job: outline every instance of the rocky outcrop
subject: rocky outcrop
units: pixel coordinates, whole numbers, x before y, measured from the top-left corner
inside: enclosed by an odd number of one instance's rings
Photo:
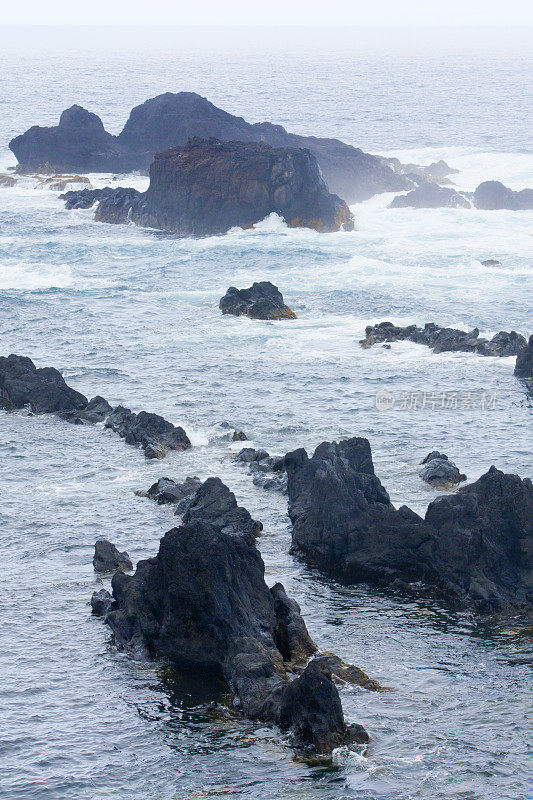
[[[59,371],[53,367],[36,368],[33,362],[27,357],[12,354],[7,357],[0,357],[0,405],[10,409],[17,409],[28,407],[35,413],[48,413],[76,411],[85,409],[89,403],[86,397],[68,386]]]
[[[408,340],[420,344],[428,345],[435,353],[450,352],[472,352],[480,355],[506,357],[517,355],[526,346],[526,338],[514,331],[509,332],[501,331],[490,340],[479,337],[479,330],[476,328],[468,332],[457,329],[442,327],[432,323],[426,323],[422,329],[413,324],[405,327],[396,326],[387,321],[365,328],[365,339],[359,341],[364,349],[378,343]]]
[[[443,207],[460,208],[471,208],[471,202],[462,194],[450,188],[443,187],[430,183],[421,183],[416,189],[405,194],[396,196],[389,205],[389,208],[403,208],[407,207],[420,208],[439,208]]]
[[[481,261],[481,265],[489,267],[501,266],[501,262],[500,261],[496,259],[490,258],[491,259],[486,259]]]
[[[269,455],[267,451],[254,449],[255,448],[244,448],[235,456],[235,460],[247,465],[249,473],[253,476],[253,481],[254,485],[266,489],[274,489],[286,494],[287,490],[287,476],[285,471],[283,458],[276,458]]]
[[[49,128],[34,126],[25,133],[12,139],[9,145],[19,163],[18,170],[22,172],[128,172],[134,170],[147,171],[156,153],[184,145],[192,137],[210,138],[215,137],[223,141],[265,142],[275,147],[306,148],[314,155],[331,190],[353,203],[364,200],[379,192],[400,191],[411,187],[412,183],[391,166],[385,159],[371,155],[335,139],[300,136],[289,133],[281,126],[268,123],[251,124],[216,107],[206,99],[189,92],[161,94],[134,108],[122,132],[117,137],[107,133],[99,117],[76,105],[62,112],[58,126]]]
[[[200,486],[183,512],[183,523],[188,524],[193,524],[200,521],[214,525],[223,532],[232,535],[239,534],[253,540],[263,529],[262,523],[253,519],[246,509],[238,505],[235,496],[218,477],[210,477]]]
[[[154,657],[163,656],[180,669],[223,678],[235,694],[237,705],[246,716],[276,723],[291,733],[297,745],[327,752],[333,747],[353,740],[353,734],[345,723],[337,690],[325,666],[307,667],[301,675],[290,680],[296,669],[303,667],[316,650],[295,602],[289,599],[280,583],[269,590],[264,579],[264,564],[247,527],[239,529],[237,520],[228,525],[227,518],[212,512],[212,503],[217,507],[221,494],[232,494],[215,479],[205,482],[201,503],[197,502],[183,525],[166,532],[155,557],[138,563],[136,573],[130,577],[118,571],[112,581],[114,606],[105,616],[120,648]]]
[[[93,565],[96,572],[109,572],[121,569],[131,570],[133,567],[132,563],[127,552],[119,552],[115,545],[104,539],[95,541],[95,553],[93,559]]]
[[[293,524],[293,548],[308,562],[349,583],[367,582],[383,586],[392,586],[411,592],[425,591],[455,605],[469,605],[481,612],[528,611],[533,604],[533,485],[530,480],[503,473],[493,467],[477,481],[460,489],[454,494],[438,498],[429,505],[424,520],[405,505],[396,510],[374,471],[368,439],[355,438],[339,442],[323,442],[310,459],[304,449],[287,454],[285,460],[288,477],[289,515]]]
[[[431,164],[424,168],[426,172],[436,178],[443,178],[447,177],[452,174],[458,174],[460,171],[456,169],[449,166],[443,159],[436,162],[432,162]]]
[[[96,396],[89,402],[85,396],[69,387],[58,370],[51,368],[37,368],[29,358],[12,354],[7,357],[0,357],[0,405],[8,409],[20,409],[28,406],[34,413],[53,413],[74,424],[105,422],[105,426],[119,434],[128,444],[141,445],[147,458],[162,458],[168,451],[189,449],[191,444],[183,428],[174,425],[158,415],[142,411],[136,414],[121,406],[114,408],[101,396]]]
[[[507,187],[498,181],[488,181],[480,184],[475,191],[474,196],[474,203],[476,208],[484,210],[497,210],[501,209],[518,210],[529,210],[533,209],[533,189],[524,189],[521,191],[514,191]]]
[[[116,406],[105,420],[105,427],[119,434],[128,444],[141,446],[147,458],[162,458],[170,451],[190,449],[191,443],[183,428],[172,424],[159,415],[143,411],[136,413],[122,406]]]
[[[533,378],[533,335],[531,335],[527,344],[518,352],[514,372],[515,375],[519,377],[529,378]]]
[[[179,504],[181,501],[194,495],[202,483],[199,478],[188,476],[183,483],[179,483],[170,478],[163,477],[149,487],[147,491],[140,490],[135,492],[136,495],[153,499],[158,505],[169,504]]]
[[[96,616],[100,616],[105,617],[108,612],[111,608],[113,604],[113,599],[111,594],[103,588],[98,591],[93,592],[90,602],[92,613]]]
[[[223,314],[231,314],[237,316],[247,316],[253,319],[268,320],[293,319],[297,316],[284,302],[283,296],[276,286],[269,281],[255,282],[247,289],[239,289],[230,286],[224,297],[220,299],[219,307]]]
[[[426,482],[435,488],[441,490],[448,489],[461,482],[466,481],[466,475],[462,474],[455,464],[444,454],[437,451],[432,451],[421,461],[422,468],[419,473],[420,477]]]
[[[116,190],[109,187],[99,189],[90,189],[86,188],[81,190],[70,190],[59,196],[65,201],[65,206],[67,210],[78,209],[87,209],[92,207],[96,202],[113,195]]]
[[[119,188],[100,196],[94,219],[102,222],[117,223],[133,222],[141,226],[156,228],[186,236],[200,236],[226,233],[232,227],[251,227],[272,213],[278,213],[290,227],[308,227],[323,232],[353,229],[353,218],[345,202],[328,191],[315,158],[309,151],[289,148],[274,148],[264,143],[222,142],[215,139],[192,139],[186,145],[157,154],[150,168],[150,186],[144,194],[132,189]],[[76,195],[69,194],[68,203],[77,204]],[[79,194],[82,202],[89,196]]]

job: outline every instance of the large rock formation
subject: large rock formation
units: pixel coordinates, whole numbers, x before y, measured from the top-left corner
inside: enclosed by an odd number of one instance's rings
[[[466,475],[462,474],[456,465],[448,459],[447,455],[436,451],[431,451],[421,462],[422,469],[419,472],[420,477],[427,483],[437,489],[448,489],[466,480]]]
[[[479,338],[479,330],[476,328],[468,332],[457,329],[438,326],[434,323],[426,323],[422,329],[413,324],[405,327],[395,326],[392,322],[387,321],[371,326],[367,326],[365,330],[365,339],[359,341],[364,349],[378,343],[408,340],[420,344],[428,345],[435,353],[450,352],[472,352],[480,355],[506,357],[518,355],[526,345],[526,338],[514,331],[509,332],[501,331],[490,340]]]
[[[104,539],[96,540],[95,547],[95,553],[93,559],[93,565],[96,572],[109,572],[121,569],[131,570],[133,566],[128,554],[126,551],[120,553],[114,544]]]
[[[206,140],[194,139],[184,146],[157,154],[150,168],[150,185],[146,192],[141,193],[129,188],[101,191],[95,217],[99,221],[117,223],[133,222],[142,226],[157,228],[187,236],[222,234],[236,226],[249,228],[272,213],[278,213],[290,227],[309,227],[322,232],[353,229],[353,218],[345,202],[329,192],[321,176],[316,160],[309,151],[286,148],[273,148],[264,143],[223,142],[214,139]],[[64,196],[71,208],[94,201],[96,195],[83,191],[78,194],[70,192]]]
[[[269,320],[292,319],[296,318],[296,314],[284,302],[283,296],[276,286],[269,281],[255,282],[247,289],[238,289],[234,287],[230,287],[220,301],[219,306],[223,314],[231,314],[237,316],[247,316],[253,319]]]
[[[68,386],[56,368],[37,368],[29,358],[12,354],[7,357],[0,357],[0,405],[8,409],[20,409],[28,406],[34,413],[53,413],[74,424],[105,422],[105,426],[119,434],[129,444],[141,446],[147,458],[162,458],[169,450],[183,450],[192,446],[183,428],[174,425],[158,415],[142,411],[136,414],[121,406],[114,408],[101,396],[96,396],[89,402],[85,396]]]
[[[285,464],[288,476],[289,515],[293,524],[293,547],[306,561],[347,582],[365,581],[383,586],[393,585],[414,592],[423,589],[454,604],[470,605],[482,612],[530,610],[533,603],[533,485],[530,480],[503,473],[493,467],[477,481],[460,489],[453,495],[438,498],[429,505],[424,520],[406,506],[394,508],[385,489],[375,474],[368,439],[355,438],[335,443],[323,442],[310,459],[303,449],[287,454]]]
[[[514,191],[507,187],[498,181],[487,181],[480,184],[475,191],[474,196],[474,201],[476,208],[484,210],[497,210],[501,209],[518,210],[529,210],[533,209],[533,189],[524,189],[520,191]]]
[[[527,344],[518,352],[514,372],[517,377],[533,378],[533,335],[531,335]]]
[[[158,554],[153,558],[139,562],[134,576],[117,573],[112,580],[114,603],[106,618],[115,635],[118,646],[142,654],[165,657],[181,669],[218,676],[228,682],[244,715],[273,722],[290,731],[298,745],[324,751],[355,739],[354,731],[345,725],[338,693],[326,665],[311,666],[290,682],[290,672],[304,665],[317,649],[309,636],[298,605],[288,598],[280,583],[269,590],[264,579],[264,565],[247,525],[241,531],[232,508],[228,510],[223,498],[232,493],[217,480],[209,479],[197,494],[201,499],[189,513],[184,524],[167,532],[161,540]]]
[[[394,170],[385,159],[370,155],[338,140],[288,134],[282,126],[269,123],[251,124],[216,107],[206,99],[188,91],[175,94],[167,93],[151,99],[133,109],[122,132],[117,137],[107,133],[99,117],[76,105],[63,112],[58,126],[49,128],[34,126],[25,133],[12,139],[9,145],[18,160],[20,171],[128,172],[134,170],[147,171],[156,153],[185,144],[192,137],[215,137],[223,141],[264,142],[276,147],[307,148],[314,154],[330,189],[351,202],[364,200],[379,192],[400,191],[412,187],[412,182]]]

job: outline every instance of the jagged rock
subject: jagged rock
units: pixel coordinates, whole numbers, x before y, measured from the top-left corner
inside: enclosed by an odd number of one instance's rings
[[[99,189],[70,190],[59,196],[65,201],[65,207],[67,210],[78,209],[86,209],[90,208],[98,201],[112,195],[116,190],[109,187]]]
[[[448,459],[447,455],[443,454],[438,451],[432,451],[420,462],[423,467],[419,473],[420,477],[436,489],[447,489],[465,480],[467,475],[462,474],[455,464]]]
[[[112,407],[105,398],[98,396],[93,397],[84,409],[77,411],[60,412],[58,415],[64,419],[75,424],[85,424],[83,423],[95,424],[102,422],[107,418],[112,411]]]
[[[344,722],[337,689],[325,671],[308,667],[300,677],[289,683],[287,670],[303,664],[315,649],[295,603],[288,598],[280,584],[269,591],[264,579],[264,564],[246,525],[243,531],[223,518],[222,527],[211,522],[220,519],[207,502],[203,505],[205,520],[198,502],[188,523],[167,532],[161,540],[158,554],[153,558],[139,562],[133,577],[117,571],[112,581],[115,605],[105,619],[114,632],[118,647],[142,654],[164,657],[181,669],[219,677],[228,683],[245,715],[279,724],[294,735],[298,744],[326,750],[352,739]],[[217,504],[221,493],[232,494],[211,479],[203,485],[212,492]]]
[[[223,141],[264,142],[276,147],[308,148],[317,159],[325,179],[333,191],[353,202],[364,200],[379,192],[404,190],[413,185],[383,158],[371,155],[335,139],[300,136],[289,133],[281,126],[268,123],[251,124],[216,107],[206,99],[189,92],[166,93],[151,99],[133,109],[125,126],[118,137],[105,132],[100,118],[78,106],[73,106],[61,115],[59,126],[48,128],[34,126],[25,133],[12,139],[9,146],[18,159],[20,172],[126,172],[134,170],[147,171],[156,153],[185,144],[192,137],[215,137]]]
[[[286,148],[274,148],[264,143],[222,142],[215,139],[192,139],[186,145],[157,154],[150,168],[150,186],[144,194],[132,189],[119,188],[101,197],[95,216],[95,220],[113,223],[133,222],[141,226],[157,228],[184,236],[202,236],[226,233],[232,227],[250,227],[273,213],[278,213],[290,227],[308,227],[321,231],[353,230],[353,218],[345,202],[328,191],[315,158],[308,151]]]
[[[288,477],[289,515],[293,524],[293,548],[308,562],[349,583],[364,581],[383,586],[393,585],[411,592],[424,590],[454,604],[470,605],[481,612],[526,611],[533,605],[533,485],[530,480],[504,474],[493,467],[477,481],[458,490],[455,494],[438,498],[429,505],[424,520],[405,506],[395,510],[374,471],[369,444],[366,439],[355,438],[337,443],[322,442],[310,459],[304,449],[284,456]]]
[[[193,524],[200,521],[214,525],[223,532],[232,535],[238,533],[253,540],[263,529],[262,523],[253,519],[246,509],[238,505],[235,496],[219,478],[210,476],[198,489],[184,511],[178,508],[177,513],[182,514],[184,524]]]
[[[243,449],[235,456],[235,460],[248,465],[249,470],[249,474],[253,475],[253,484],[261,488],[268,489],[274,489],[286,494],[287,490],[287,477],[284,468],[283,458],[279,458],[271,457],[266,450],[258,450],[249,447]]]
[[[191,443],[182,427],[174,425],[159,415],[142,411],[137,414],[122,406],[116,406],[106,420],[104,426],[119,434],[128,444],[141,446],[147,458],[162,458],[170,451],[190,449]]]
[[[495,259],[486,259],[481,261],[481,264],[488,267],[501,266],[501,262],[499,260]]]
[[[88,404],[87,398],[67,385],[59,371],[51,367],[41,368],[36,368],[33,362],[27,357],[12,354],[7,357],[0,357],[0,405],[10,409],[18,409],[29,406],[34,413],[48,413],[84,410]]]
[[[422,208],[439,208],[443,207],[464,208],[470,208],[472,203],[463,195],[452,189],[438,186],[432,183],[422,183],[414,190],[409,192],[405,195],[399,195],[395,197],[389,205],[389,208],[403,208],[407,207]]]
[[[342,683],[348,683],[354,685],[360,686],[370,691],[386,691],[386,688],[377,681],[368,677],[366,673],[358,667],[353,665],[344,663],[339,657],[331,653],[318,655],[314,660],[323,665]]]
[[[230,287],[220,301],[219,306],[223,314],[231,314],[237,316],[247,316],[253,319],[269,320],[294,319],[296,315],[284,302],[283,296],[276,286],[269,281],[255,282],[247,289],[240,290],[235,287]]]
[[[479,338],[479,330],[476,328],[469,332],[439,326],[434,323],[426,323],[423,329],[414,325],[399,327],[387,321],[365,328],[365,339],[360,341],[361,346],[366,349],[374,344],[385,342],[408,340],[429,346],[435,353],[462,351],[463,352],[474,352],[480,355],[506,357],[516,355],[521,351],[526,344],[526,338],[514,331],[509,332],[501,331],[490,340]]]
[[[104,539],[95,541],[95,553],[93,559],[93,565],[96,572],[108,572],[120,569],[132,570],[133,566],[127,552],[119,552],[115,545]]]
[[[235,430],[232,435],[232,441],[246,441],[249,439],[248,438],[244,432]]]
[[[501,209],[518,210],[529,210],[533,209],[533,189],[526,188],[521,191],[514,191],[507,187],[498,181],[487,181],[480,184],[474,192],[474,204],[476,208],[484,210],[497,210]]]
[[[345,723],[340,698],[332,680],[331,673],[324,664],[312,660],[305,669],[301,676],[293,680],[284,692],[279,715],[279,724],[282,730],[290,730],[295,744],[299,747],[308,748],[317,752],[328,752],[341,745],[355,742],[362,743],[370,741],[368,735],[362,726],[350,729]]]
[[[113,604],[113,599],[111,594],[103,588],[98,591],[93,592],[90,602],[93,614],[96,616],[101,616],[105,617],[108,612],[111,608]]]
[[[181,501],[194,495],[203,482],[198,478],[188,476],[183,483],[179,483],[167,477],[162,477],[156,482],[146,491],[140,491],[134,492],[139,496],[144,496],[155,500],[157,504],[177,504]]]
[[[527,344],[518,352],[514,372],[515,375],[519,377],[533,378],[533,335],[531,335]]]

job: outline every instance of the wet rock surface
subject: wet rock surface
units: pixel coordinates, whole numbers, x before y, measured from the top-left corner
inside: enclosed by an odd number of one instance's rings
[[[92,613],[96,616],[100,616],[105,617],[108,612],[111,608],[113,604],[113,599],[111,594],[107,590],[103,588],[98,591],[93,592],[90,602]]]
[[[448,456],[438,451],[432,451],[421,462],[422,468],[419,472],[420,477],[427,483],[437,489],[447,489],[457,484],[466,480],[466,475],[462,474],[456,465],[448,459]]]
[[[274,489],[286,494],[287,490],[287,477],[285,472],[283,458],[273,457],[266,451],[248,447],[243,449],[235,456],[235,460],[247,465],[249,474],[253,476],[253,484],[265,489]]]
[[[246,509],[238,505],[235,496],[218,477],[210,477],[199,487],[184,510],[178,509],[178,513],[182,513],[184,524],[193,524],[198,521],[202,521],[214,525],[222,531],[232,535],[238,534],[249,537],[252,541],[260,533],[263,527],[261,522],[254,520]]]
[[[53,367],[36,368],[33,362],[27,357],[12,354],[7,357],[0,357],[0,405],[10,409],[19,409],[28,406],[35,413],[50,413],[76,411],[85,409],[89,403],[86,397],[68,386],[59,371]]]
[[[361,345],[366,348],[378,343],[409,340],[430,347],[435,353],[450,352],[472,352],[485,356],[493,356],[506,357],[517,355],[526,345],[526,338],[514,331],[509,332],[501,331],[490,340],[479,337],[479,331],[476,327],[471,331],[467,332],[457,329],[438,326],[434,323],[426,323],[422,329],[413,324],[405,327],[396,326],[391,322],[385,321],[372,326],[368,326],[365,330],[365,339],[360,341]]]
[[[62,112],[58,126],[46,128],[34,126],[10,142],[10,148],[17,158],[20,172],[110,172],[147,171],[156,153],[186,144],[193,137],[215,137],[223,141],[264,142],[276,147],[307,148],[313,153],[330,188],[351,202],[364,200],[379,192],[400,191],[411,186],[411,182],[390,165],[386,159],[368,154],[339,140],[290,134],[282,126],[269,123],[251,124],[218,108],[201,96],[190,92],[161,94],[134,108],[122,132],[117,137],[107,133],[99,117],[76,105]]]
[[[229,314],[237,316],[247,316],[253,319],[268,320],[293,319],[297,316],[284,302],[283,296],[277,287],[269,281],[254,282],[252,286],[246,289],[238,289],[234,287],[230,287],[218,305],[223,314]]]
[[[264,143],[223,142],[215,139],[192,139],[184,146],[157,153],[150,167],[150,186],[144,194],[129,188],[119,188],[100,196],[95,215],[96,220],[115,224],[130,221],[142,226],[155,228],[185,236],[206,236],[226,233],[232,227],[251,227],[272,213],[278,213],[290,227],[308,227],[323,232],[353,229],[353,218],[346,203],[328,190],[314,156],[307,150],[288,148],[274,148]],[[76,195],[70,195],[67,201],[71,205],[77,202]]]
[[[226,681],[236,696],[236,704],[246,716],[276,723],[291,734],[297,746],[329,753],[332,747],[354,740],[344,721],[339,694],[325,665],[309,665],[300,676],[290,681],[290,671],[299,665],[303,667],[316,650],[295,602],[288,598],[280,583],[269,590],[264,579],[264,564],[246,523],[241,530],[232,512],[219,514],[220,498],[234,495],[217,479],[210,479],[203,484],[200,498],[179,528],[173,528],[162,537],[156,557],[139,562],[133,577],[117,571],[112,581],[115,605],[105,619],[114,632],[117,645],[138,655],[163,656],[180,669],[198,674],[213,675]]]
[[[148,491],[136,491],[137,495],[155,500],[158,505],[169,504],[177,504],[181,501],[194,495],[203,482],[198,478],[188,476],[183,483],[176,482],[172,479],[167,477],[163,477],[149,487]]]
[[[533,335],[531,335],[527,344],[518,352],[514,372],[517,377],[533,378]]]
[[[529,611],[533,604],[533,485],[529,479],[503,473],[493,467],[476,482],[459,489],[455,494],[438,498],[429,505],[424,520],[406,506],[394,508],[385,489],[375,474],[368,440],[357,437],[346,441],[321,443],[310,459],[304,449],[286,454],[285,463],[288,475],[289,515],[293,524],[293,549],[308,562],[349,583],[367,582],[418,593],[421,584],[429,593],[455,605],[469,605],[481,612]]]
[[[163,458],[168,451],[184,450],[190,448],[192,444],[181,426],[175,426],[159,415],[143,411],[136,413],[125,407],[117,406],[106,419],[105,427],[114,431],[129,444],[138,445],[142,448],[147,458]]]
[[[93,565],[96,572],[108,572],[115,571],[119,569],[125,569],[130,570],[134,568],[127,552],[119,552],[115,545],[104,539],[95,541],[95,553],[93,559]]]

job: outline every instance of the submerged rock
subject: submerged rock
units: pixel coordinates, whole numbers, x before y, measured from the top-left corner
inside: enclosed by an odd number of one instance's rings
[[[251,124],[216,107],[206,99],[190,92],[161,94],[134,108],[122,132],[117,137],[107,133],[99,117],[76,105],[63,112],[58,126],[46,128],[34,126],[25,133],[12,139],[9,146],[19,162],[18,170],[22,172],[42,171],[47,172],[126,172],[134,170],[147,171],[156,153],[184,145],[193,137],[215,137],[223,141],[264,142],[276,147],[308,148],[317,160],[323,175],[331,189],[352,202],[364,200],[379,192],[400,191],[411,186],[410,182],[384,158],[370,155],[338,140],[290,134],[282,126],[269,123]]]
[[[395,326],[392,322],[385,321],[372,326],[367,326],[365,330],[365,339],[359,342],[365,349],[377,343],[408,340],[429,346],[435,353],[450,352],[474,352],[480,355],[506,357],[517,355],[526,344],[526,338],[514,331],[509,332],[501,331],[490,340],[479,338],[479,331],[476,327],[471,331],[467,332],[457,329],[441,327],[433,323],[426,323],[422,329],[413,324],[405,327]]]
[[[501,266],[501,262],[499,260],[490,258],[492,259],[486,259],[481,261],[481,264],[488,267]]]
[[[13,176],[4,174],[0,174],[0,188],[11,188],[15,186],[17,182]]]
[[[426,482],[437,489],[447,489],[457,484],[466,480],[466,475],[462,474],[455,464],[448,459],[447,455],[443,454],[438,451],[434,451],[430,453],[420,462],[423,467],[419,473],[420,477]]]
[[[519,377],[533,378],[533,335],[531,335],[527,344],[518,352],[515,365],[514,374]]]
[[[34,413],[50,413],[81,410],[87,408],[88,402],[86,397],[68,386],[59,371],[52,367],[36,368],[33,362],[27,357],[12,354],[7,357],[0,357],[0,405],[10,409],[18,409],[29,406]]]
[[[157,504],[177,504],[181,501],[194,495],[203,482],[198,478],[188,476],[183,483],[179,483],[167,477],[163,477],[153,484],[146,492],[137,490],[136,494],[140,496],[144,496],[155,500]]]
[[[107,418],[104,426],[119,434],[128,444],[141,446],[147,458],[162,458],[170,451],[190,449],[191,443],[183,428],[172,424],[159,415],[143,411],[136,413],[125,407],[117,406]]]
[[[439,208],[443,207],[462,208],[471,208],[471,202],[462,194],[450,188],[441,187],[432,183],[422,183],[414,190],[409,192],[405,195],[399,195],[395,197],[389,205],[389,208],[403,208],[407,207],[420,208]]]
[[[533,209],[533,189],[524,189],[520,191],[514,191],[507,187],[498,181],[487,181],[480,184],[474,192],[474,203],[476,208],[484,210],[497,210],[501,209],[518,210],[529,210]]]
[[[96,572],[109,572],[121,569],[131,570],[133,567],[132,563],[127,552],[119,552],[115,545],[104,539],[95,541],[95,553],[93,559],[93,565]]]
[[[383,586],[393,585],[409,591],[420,591],[420,584],[430,593],[455,604],[472,606],[480,612],[526,611],[533,605],[533,485],[530,480],[504,474],[493,467],[477,481],[458,490],[455,494],[438,498],[430,504],[423,519],[406,506],[396,509],[390,502],[388,494],[375,474],[368,439],[354,438],[338,442],[323,442],[310,459],[304,449],[286,455],[285,463],[288,475],[289,515],[293,524],[293,548],[308,562],[349,583],[368,582]]]
[[[253,319],[267,320],[294,319],[296,315],[284,302],[283,296],[276,286],[269,281],[255,282],[247,289],[238,289],[234,287],[230,287],[220,301],[219,306],[223,314],[231,314],[237,316],[247,316]]]
[[[246,441],[249,439],[248,438],[244,432],[235,430],[232,435],[232,441]]]
[[[185,524],[166,533],[154,558],[139,562],[133,577],[117,572],[112,582],[115,607],[105,617],[120,648],[168,659],[180,669],[221,678],[228,683],[244,715],[278,724],[294,736],[296,744],[327,752],[334,746],[349,742],[352,737],[344,721],[337,689],[324,668],[308,667],[301,676],[290,682],[288,671],[307,662],[316,650],[296,604],[288,598],[279,583],[269,591],[264,579],[264,565],[247,523],[239,530],[237,518],[228,526],[226,516],[213,512],[208,495],[212,495],[214,504],[218,505],[221,494],[232,495],[216,478],[206,481],[202,503],[196,503]]]
[[[235,460],[248,465],[249,470],[249,474],[253,475],[253,484],[265,489],[274,489],[286,494],[287,490],[287,478],[284,467],[283,458],[279,458],[271,457],[267,451],[254,449],[253,447],[244,448],[235,456]]]
[[[192,139],[184,146],[157,153],[150,167],[150,185],[146,192],[140,193],[133,189],[116,189],[101,198],[94,217],[101,222],[122,223],[130,221],[142,226],[156,228],[186,236],[206,236],[225,233],[233,227],[247,228],[277,212],[290,227],[309,227],[321,232],[353,229],[353,218],[345,202],[328,191],[315,158],[309,151],[289,148],[274,148],[264,143],[222,142],[215,139]]]

